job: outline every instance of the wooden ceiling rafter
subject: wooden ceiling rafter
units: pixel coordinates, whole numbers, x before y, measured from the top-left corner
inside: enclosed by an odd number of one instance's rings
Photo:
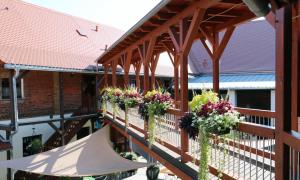
[[[197,8],[202,8],[207,9],[205,16],[205,18],[211,18],[202,20],[200,27],[204,27],[210,31],[221,31],[227,28],[226,27],[235,25],[255,17],[253,13],[248,10],[241,0],[228,0],[224,1],[212,0],[206,0],[202,1],[172,1],[151,18],[148,20],[140,27],[134,32],[128,36],[131,41],[126,40],[119,43],[125,42],[122,47],[117,46],[112,49],[117,50],[105,54],[99,61],[110,61],[115,58],[119,53],[125,49],[135,46],[142,43],[147,39],[154,36],[159,37],[163,34],[172,31],[179,32],[179,28],[178,24],[180,19],[187,18],[187,21],[181,21],[188,24],[188,25],[180,27],[187,27],[191,22],[191,18],[189,18]],[[178,34],[174,33],[175,37],[167,36],[162,38],[158,38],[158,42],[161,42],[174,45],[171,41],[177,38]],[[166,48],[160,45],[162,44],[157,44],[153,49],[155,52],[164,51]],[[197,32],[196,33],[202,37],[201,33]],[[171,31],[170,27],[174,28]],[[136,32],[140,32],[137,35]],[[240,13],[244,11],[244,13]]]

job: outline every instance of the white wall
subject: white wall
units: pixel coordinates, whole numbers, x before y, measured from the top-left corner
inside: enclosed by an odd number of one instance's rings
[[[271,111],[275,111],[275,90],[271,90]]]
[[[35,135],[42,134],[42,140],[43,144],[46,142],[55,131],[46,123],[42,123],[44,124],[29,125],[25,126],[20,126],[19,129],[18,133],[13,137],[13,158],[18,158],[23,157],[23,137],[32,136],[33,131],[32,128],[35,128]],[[33,121],[36,122],[45,120],[49,119],[49,116],[40,116],[42,117],[28,118],[24,119],[20,119],[19,122],[29,122]],[[6,174],[6,169],[0,169],[0,180],[6,180],[7,172]],[[2,151],[1,153],[0,151],[0,160],[6,160],[6,151]],[[9,121],[1,121],[0,123],[3,124],[8,124],[11,122]],[[1,132],[1,136],[5,137],[5,132]],[[86,126],[90,126],[90,121],[84,125]],[[59,122],[55,122],[57,123],[53,123],[58,127],[59,127]],[[64,116],[66,117],[70,117],[70,114],[66,115]],[[54,118],[59,118],[59,116],[54,116]],[[77,138],[73,139],[76,140],[76,139]]]
[[[275,111],[275,105],[276,101],[275,103],[276,100],[275,95],[275,90],[271,90],[271,111]],[[272,119],[271,124],[271,126],[275,126],[275,119]]]
[[[228,90],[229,100],[230,103],[234,106],[236,106],[236,91],[234,90]]]

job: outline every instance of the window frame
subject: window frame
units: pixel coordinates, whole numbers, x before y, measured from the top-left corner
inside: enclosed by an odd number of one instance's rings
[[[3,98],[2,93],[3,93],[2,90],[2,80],[4,79],[8,79],[9,81],[9,77],[3,76],[5,77],[0,77],[0,100],[5,101],[10,101],[11,98],[5,99],[7,98]],[[20,86],[21,92],[20,97],[17,97],[17,99],[24,99],[24,79],[22,78],[18,81],[20,81]],[[9,85],[10,87],[10,84]]]

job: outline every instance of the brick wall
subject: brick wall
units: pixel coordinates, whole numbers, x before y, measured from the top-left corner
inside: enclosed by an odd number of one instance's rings
[[[55,73],[49,72],[34,71],[30,71],[23,79],[24,85],[24,98],[18,100],[19,117],[31,117],[43,115],[49,115],[53,113],[54,102],[55,98],[55,86],[54,77]],[[81,75],[72,75],[66,72],[64,75],[65,86],[64,84],[65,102],[65,111],[71,111],[77,109],[81,106]],[[10,104],[9,100],[0,100],[0,119],[9,119]],[[8,77],[7,71],[1,69],[0,77]]]
[[[81,79],[81,75],[79,74],[73,74],[67,73],[65,74],[64,75],[64,89],[65,111],[69,112],[72,111],[76,110],[81,107],[81,103],[82,101],[81,96],[82,98],[81,91],[81,83],[82,85]]]

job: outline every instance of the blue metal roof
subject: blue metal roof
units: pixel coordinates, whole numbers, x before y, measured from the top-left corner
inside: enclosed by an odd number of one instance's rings
[[[275,74],[273,73],[269,73],[271,74],[224,74],[220,75],[220,82],[254,82],[271,81],[275,81]],[[210,75],[203,75],[199,76],[196,76],[192,78],[189,79],[189,83],[212,83],[212,76]]]

